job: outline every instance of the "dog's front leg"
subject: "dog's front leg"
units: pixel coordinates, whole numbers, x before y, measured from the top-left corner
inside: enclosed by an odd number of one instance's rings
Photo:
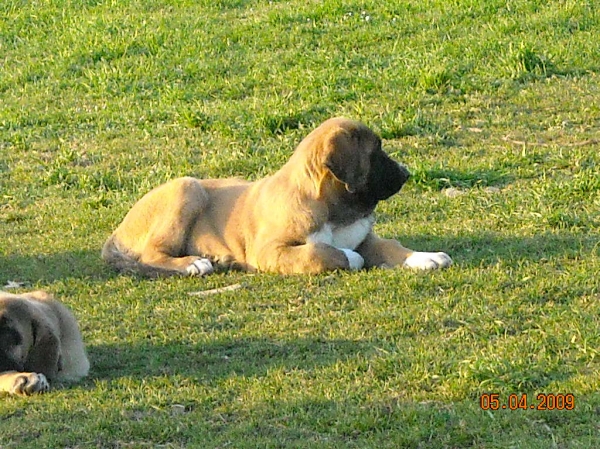
[[[404,247],[397,241],[393,239],[384,239],[370,233],[357,249],[357,252],[364,258],[366,267],[391,267],[402,266],[415,269],[428,270],[449,267],[452,263],[451,258],[446,254],[442,252],[425,252],[415,251]]]
[[[357,252],[346,249],[339,249],[324,243],[310,243],[291,246],[279,243],[273,243],[266,246],[259,252],[257,266],[259,270],[284,274],[316,274],[339,269],[357,269],[362,268],[364,261]]]
[[[43,393],[48,391],[50,387],[46,378],[42,373],[26,372],[21,372],[11,371],[9,372],[0,373],[0,391],[18,395],[29,395],[37,393]]]

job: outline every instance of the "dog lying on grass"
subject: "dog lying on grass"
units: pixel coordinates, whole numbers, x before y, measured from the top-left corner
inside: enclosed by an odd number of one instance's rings
[[[50,387],[49,381],[75,381],[87,375],[89,368],[89,362],[85,352],[83,341],[75,317],[65,306],[44,292],[40,291],[16,295],[0,291],[0,392],[21,395],[29,395],[46,392]]]
[[[404,247],[396,240],[379,238],[372,230],[376,205],[399,191],[410,175],[408,170],[390,158],[382,149],[381,139],[364,124],[342,118],[334,118],[323,123],[301,142],[288,162],[274,174],[255,182],[233,179],[198,179],[187,177],[175,179],[152,190],[136,203],[104,245],[102,255],[105,261],[120,271],[152,276],[173,274],[188,275],[203,275],[211,273],[215,265],[232,266],[251,271],[265,271],[285,274],[298,273],[318,273],[338,269],[357,269],[380,266],[391,267],[401,266],[424,270],[448,267],[452,262],[447,254],[440,252],[418,252]]]

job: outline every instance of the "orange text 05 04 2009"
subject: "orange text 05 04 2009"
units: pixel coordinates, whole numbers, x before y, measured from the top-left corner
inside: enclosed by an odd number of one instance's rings
[[[540,393],[536,395],[534,401],[526,394],[511,394],[504,398],[499,393],[485,393],[480,396],[480,406],[482,410],[575,410],[575,398],[573,394],[552,394]]]

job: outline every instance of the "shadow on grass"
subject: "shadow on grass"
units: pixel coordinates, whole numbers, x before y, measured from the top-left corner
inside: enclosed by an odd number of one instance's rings
[[[311,370],[330,365],[342,360],[346,360],[373,350],[369,342],[344,340],[328,340],[316,338],[298,339],[291,341],[280,341],[264,338],[247,338],[219,341],[206,345],[184,342],[176,342],[164,344],[113,344],[90,346],[88,350],[89,356],[93,363],[91,379],[115,379],[128,376],[136,376],[148,377],[182,375],[194,378],[200,381],[210,381],[234,375],[250,377],[262,377],[275,368]]]
[[[267,378],[274,370],[316,372],[335,364],[348,362],[350,369],[360,372],[364,361],[375,357],[380,361],[368,364],[370,370],[376,370],[379,377],[396,376],[395,369],[387,373],[387,367],[401,363],[392,353],[388,362],[383,363],[376,342],[365,340],[329,340],[312,338],[278,341],[266,338],[244,338],[223,340],[203,345],[191,342],[176,342],[157,344],[148,343],[91,345],[87,349],[93,367],[87,382],[98,380],[115,380],[123,378],[139,378],[174,377],[191,379],[194,383],[211,384],[230,377]],[[553,382],[566,380],[573,374],[567,366],[553,367],[528,364],[518,369],[514,368],[510,360],[505,360],[505,365],[496,367],[491,371],[483,367],[475,367],[471,374],[473,383],[483,391],[491,390],[504,391],[541,391]],[[461,362],[456,360],[456,367],[445,375],[451,382],[458,374]],[[474,391],[470,393],[475,397],[481,391]],[[422,386],[426,389],[435,387]]]
[[[40,282],[47,283],[69,278],[88,279],[98,281],[105,281],[114,277],[118,274],[110,268],[102,261],[99,250],[82,250],[48,254],[15,255],[17,254],[0,255],[0,283],[4,284],[9,281],[23,282],[27,285]]]
[[[469,235],[447,236],[420,235],[401,237],[400,241],[406,246],[422,251],[443,251],[449,254],[457,266],[475,267],[495,264],[501,261],[504,265],[511,266],[526,262],[536,262],[553,258],[568,258],[583,257],[587,254],[600,250],[598,246],[599,239],[590,235],[551,234],[547,233],[529,237],[499,235],[491,233],[486,233]]]

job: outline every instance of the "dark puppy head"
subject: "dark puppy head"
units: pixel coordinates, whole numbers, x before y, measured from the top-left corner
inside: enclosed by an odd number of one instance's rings
[[[53,378],[60,368],[60,344],[57,332],[53,330],[46,314],[49,310],[44,307],[44,302],[52,298],[44,292],[33,292],[20,295],[16,295],[0,292],[0,371],[12,370],[23,371],[32,371],[45,374],[49,379]]]
[[[21,318],[23,311],[19,304],[13,300],[0,298],[0,372],[7,371],[23,371],[26,357],[28,350],[23,334],[23,327]]]
[[[390,158],[382,149],[381,138],[365,125],[361,123],[342,118],[334,118],[325,122],[306,139],[312,139],[313,145],[321,159],[320,165],[333,181],[331,188],[324,193],[330,205],[330,221],[346,223],[370,215],[378,202],[386,199],[399,191],[410,175],[407,169]]]

